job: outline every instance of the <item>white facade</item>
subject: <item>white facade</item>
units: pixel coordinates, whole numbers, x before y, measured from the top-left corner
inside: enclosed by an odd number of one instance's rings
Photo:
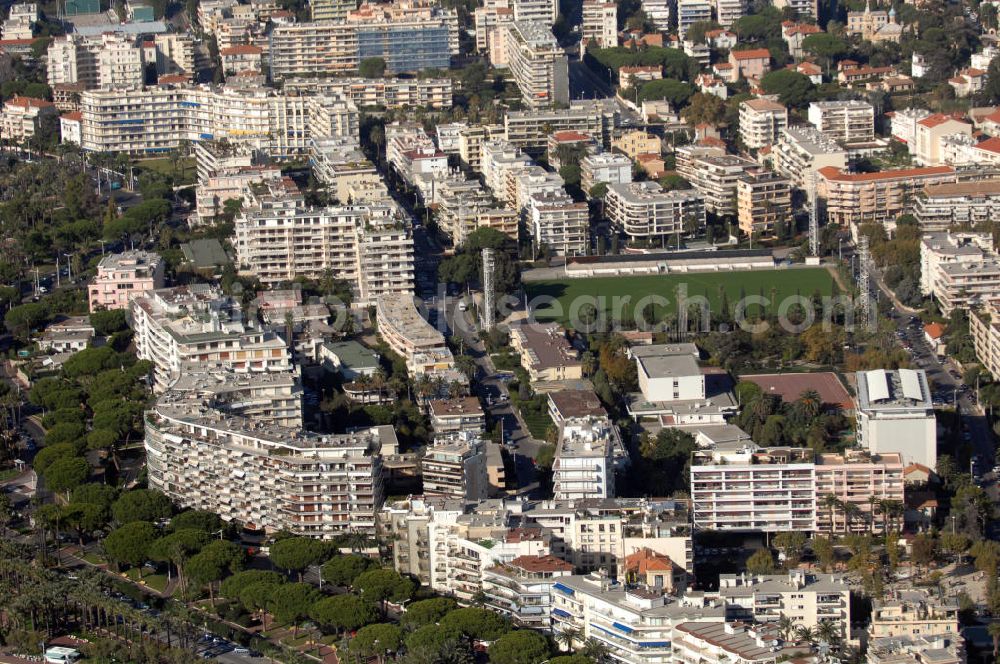
[[[609,185],[605,200],[606,215],[615,227],[623,232],[631,239],[659,240],[665,244],[668,238],[699,231],[705,224],[704,200],[696,190],[685,190],[663,191],[661,186],[653,180],[633,183]]]
[[[566,54],[559,46],[552,32],[545,24],[522,21],[516,21],[504,26],[504,40],[506,61],[497,65],[505,64],[511,71],[512,75],[520,90],[524,104],[530,109],[542,108],[554,105],[569,103],[568,63]]]
[[[562,425],[553,465],[553,491],[555,500],[605,499],[614,497],[614,480],[613,457],[615,435],[612,431],[613,425],[607,417],[568,418]]]
[[[613,2],[606,2],[602,0],[584,0],[582,7],[582,42],[585,47],[593,40],[599,48],[608,48],[616,46],[618,42],[617,29],[617,5]]]
[[[857,426],[858,443],[875,454],[896,452],[901,454],[905,464],[921,464],[929,468],[935,468],[937,459],[937,436],[935,416],[926,375],[923,370],[901,369],[893,371],[877,370],[856,373],[858,389]]]
[[[785,106],[769,100],[757,98],[745,101],[740,104],[739,113],[739,125],[740,137],[745,147],[751,149],[758,149],[772,145],[778,140],[781,132],[788,124],[788,111]]]
[[[808,120],[815,128],[832,139],[846,143],[871,142],[874,138],[874,107],[867,102],[859,100],[846,100],[842,101],[811,102],[808,111]]]
[[[627,156],[615,153],[599,153],[593,155],[589,155],[580,161],[581,175],[581,188],[588,193],[592,187],[598,183],[613,184],[627,184],[632,182],[632,161]]]
[[[711,21],[713,6],[712,0],[678,0],[677,4],[678,20],[678,33],[681,39],[685,38],[688,28],[695,23]]]

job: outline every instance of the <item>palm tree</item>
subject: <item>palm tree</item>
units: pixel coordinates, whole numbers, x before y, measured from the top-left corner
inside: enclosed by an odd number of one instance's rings
[[[816,630],[816,636],[821,640],[831,645],[836,643],[839,639],[840,634],[838,626],[832,621],[821,621]]]
[[[817,391],[810,389],[802,392],[798,400],[798,404],[801,409],[804,416],[810,421],[819,415],[822,405],[822,401],[821,397]]]
[[[843,503],[833,494],[827,494],[823,499],[823,507],[830,513],[830,528],[832,533],[835,529],[835,515],[837,510],[843,508]]]
[[[777,627],[782,636],[783,640],[787,641],[795,629],[795,625],[794,620],[782,614],[777,623]]]
[[[885,528],[888,529],[890,524],[897,529],[899,518],[904,514],[904,507],[902,502],[898,500],[883,499],[881,502],[881,510],[885,523]]]
[[[583,643],[582,654],[599,664],[606,661],[610,654],[610,650],[606,644],[593,638],[589,638]]]
[[[795,629],[795,634],[799,641],[807,642],[811,642],[815,640],[816,636],[815,632],[811,629],[804,626],[801,626]]]
[[[582,640],[583,634],[582,630],[571,626],[566,626],[556,632],[554,636],[555,640],[560,644],[565,646],[567,651],[572,651],[574,643]]]

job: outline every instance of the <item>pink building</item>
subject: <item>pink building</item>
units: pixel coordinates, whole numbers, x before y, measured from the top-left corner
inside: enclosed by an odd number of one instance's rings
[[[158,254],[133,249],[120,254],[111,254],[104,257],[98,265],[96,277],[89,288],[89,303],[90,311],[120,309],[126,308],[132,298],[144,293],[164,286],[164,262]]]
[[[891,502],[902,508],[904,501],[904,468],[901,453],[874,454],[858,451],[848,451],[844,456],[833,454],[823,454],[816,456],[815,465],[817,528],[825,532],[885,532],[887,527],[901,527],[901,522],[892,523],[891,510],[882,509]],[[827,500],[831,495],[839,502],[835,505]]]
[[[745,50],[734,50],[730,52],[729,63],[733,69],[731,73],[731,82],[735,82],[741,78],[752,79],[758,79],[770,70],[770,53],[767,48]]]

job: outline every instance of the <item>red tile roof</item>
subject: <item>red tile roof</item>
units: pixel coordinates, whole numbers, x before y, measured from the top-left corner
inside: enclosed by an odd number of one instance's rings
[[[731,56],[737,60],[766,59],[770,59],[770,53],[768,49],[754,49],[739,51],[732,51]]]
[[[576,131],[568,130],[566,131],[561,131],[553,133],[553,138],[557,141],[564,142],[585,141],[592,140],[590,135]]]
[[[570,572],[574,569],[572,565],[552,555],[547,554],[545,555],[530,555],[515,557],[509,564],[513,567],[517,567],[529,572]]]
[[[982,150],[996,154],[1000,154],[1000,137],[994,137],[981,142],[976,145],[976,149]]]
[[[936,322],[932,322],[925,325],[923,329],[926,335],[930,338],[935,340],[941,338],[943,335],[945,330],[944,326]]]
[[[245,44],[241,44],[222,49],[220,51],[220,56],[235,55],[258,55],[262,53],[262,49],[256,46]]]
[[[78,122],[82,120],[82,113],[79,111],[74,111],[65,114],[61,116],[61,119]]]
[[[5,102],[5,105],[11,105],[26,108],[34,107],[37,108],[43,108],[54,107],[53,103],[45,100],[36,98],[19,96],[15,96],[14,98]]]
[[[919,121],[918,124],[930,128],[938,126],[952,120],[957,120],[953,116],[940,113],[935,113]]]

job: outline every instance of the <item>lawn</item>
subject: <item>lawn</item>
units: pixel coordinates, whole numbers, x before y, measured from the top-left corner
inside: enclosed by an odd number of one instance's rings
[[[176,170],[173,159],[168,158],[163,158],[139,160],[134,163],[139,168],[156,172],[167,176],[174,177],[175,181],[175,185],[180,185],[195,184],[197,176],[197,167],[195,158],[191,157],[179,158],[176,163]]]
[[[666,306],[653,302],[654,318],[659,321],[665,313],[672,313],[676,303],[676,288],[686,285],[688,299],[705,296],[714,310],[720,305],[720,288],[725,291],[731,313],[741,295],[771,297],[771,289],[775,289],[778,300],[798,294],[809,298],[817,291],[823,295],[833,295],[836,287],[831,274],[824,268],[793,268],[787,269],[716,273],[704,273],[623,277],[604,277],[537,281],[524,283],[536,320],[566,322],[586,300],[571,309],[571,305],[577,298],[589,296],[598,298],[598,308],[609,314],[619,310],[629,323],[626,328],[635,327],[633,309],[636,303],[646,296],[657,295],[666,299]],[[756,308],[752,305],[747,311],[754,314]]]
[[[83,554],[82,559],[89,563],[93,565],[101,565],[107,562],[103,557],[91,552]]]

